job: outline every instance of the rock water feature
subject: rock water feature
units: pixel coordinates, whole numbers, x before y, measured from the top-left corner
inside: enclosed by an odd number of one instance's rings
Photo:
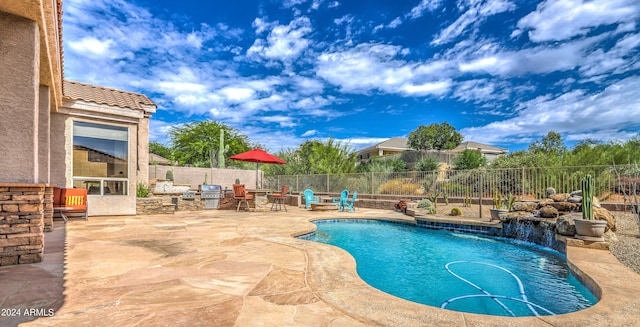
[[[552,219],[535,217],[533,214],[519,216],[508,213],[501,216],[501,221],[503,225],[502,236],[505,237],[533,243],[547,247],[555,250],[564,253],[564,244],[556,240],[556,220]]]
[[[565,252],[565,244],[557,240],[556,234],[573,238],[576,233],[574,218],[581,218],[581,192],[577,191],[572,193],[556,194],[554,190],[550,188],[547,192],[547,198],[539,201],[516,202],[513,207],[513,211],[500,215],[500,219],[503,225],[502,236],[529,242],[551,248],[563,253]],[[615,218],[609,211],[603,208],[596,202],[594,206],[594,219],[607,221],[607,231],[616,231]]]

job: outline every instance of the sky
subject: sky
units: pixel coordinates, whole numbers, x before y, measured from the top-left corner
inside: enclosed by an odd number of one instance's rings
[[[537,1],[505,0],[372,0],[364,1],[318,0],[255,1],[151,0],[63,0],[64,75],[66,79],[145,94],[159,106],[150,123],[150,140],[168,144],[167,130],[179,124],[210,119],[229,125],[272,152],[296,147],[305,141],[332,138],[358,149],[395,137],[406,137],[420,126],[448,122],[464,136],[464,140],[494,145],[516,151],[554,131],[560,133],[567,146],[588,138],[606,142],[628,140],[640,133],[640,2],[636,0],[559,0]]]

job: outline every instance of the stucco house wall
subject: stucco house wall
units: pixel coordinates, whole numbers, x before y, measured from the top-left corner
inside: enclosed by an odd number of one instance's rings
[[[53,146],[65,149],[60,153],[56,153],[57,158],[63,167],[56,168],[56,175],[65,177],[56,180],[56,184],[66,187],[78,186],[74,181],[73,170],[74,160],[80,160],[77,149],[74,149],[73,138],[73,130],[74,122],[86,122],[126,128],[128,137],[128,170],[126,175],[128,179],[128,190],[126,195],[89,195],[89,216],[112,215],[136,215],[136,186],[138,182],[148,184],[149,176],[149,159],[148,146],[149,118],[155,110],[155,105],[148,98],[139,94],[70,81],[65,81],[65,94],[62,105],[52,119],[56,127],[63,127],[64,136],[52,140]],[[129,97],[131,101],[117,102],[109,97],[115,94],[120,97]],[[105,171],[104,176],[97,174],[93,177],[108,177]],[[99,163],[88,163],[84,165],[98,165]]]
[[[0,266],[5,265],[40,262],[44,254],[44,232],[51,231],[53,224],[53,187],[74,187],[73,166],[73,133],[75,121],[85,121],[126,127],[129,164],[126,196],[89,196],[89,215],[116,214],[135,214],[135,188],[138,181],[148,181],[148,119],[157,106],[144,95],[83,84],[79,92],[69,93],[75,87],[63,87],[62,14],[62,0],[0,0]],[[106,96],[102,102],[82,92],[83,88],[93,88],[102,96]]]

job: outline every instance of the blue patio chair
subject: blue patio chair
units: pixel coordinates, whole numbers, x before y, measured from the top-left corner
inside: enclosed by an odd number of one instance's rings
[[[344,211],[348,208],[350,212],[354,212],[355,210],[354,204],[355,204],[357,197],[357,192],[356,190],[353,194],[353,196],[350,200],[347,198],[342,205],[339,205],[339,211]]]
[[[340,194],[340,198],[332,198],[332,200],[331,202],[338,205],[338,209],[340,212],[342,207],[346,202],[348,197],[349,191],[345,189]]]
[[[305,191],[304,189],[303,195],[305,202],[305,208],[308,210],[312,209],[311,208],[311,204],[314,203],[319,203],[320,201],[318,196],[314,196],[314,192],[312,190],[308,189],[306,189]]]

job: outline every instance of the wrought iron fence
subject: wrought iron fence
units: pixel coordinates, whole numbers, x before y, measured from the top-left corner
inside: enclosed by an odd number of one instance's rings
[[[618,191],[620,179],[616,174],[614,168],[619,172],[625,170],[624,166],[577,166],[569,167],[494,169],[464,170],[450,170],[431,172],[423,172],[417,171],[388,173],[384,172],[377,172],[346,174],[286,175],[265,177],[264,187],[272,189],[280,189],[282,185],[288,184],[293,192],[301,192],[307,188],[319,192],[340,193],[344,188],[364,194],[410,196],[427,196],[438,192],[449,197],[489,198],[498,193],[505,195],[511,194],[520,199],[540,199],[546,197],[546,189],[552,187],[559,193],[568,193],[580,189],[580,181],[587,174],[594,176],[596,193],[603,202],[623,202]]]

